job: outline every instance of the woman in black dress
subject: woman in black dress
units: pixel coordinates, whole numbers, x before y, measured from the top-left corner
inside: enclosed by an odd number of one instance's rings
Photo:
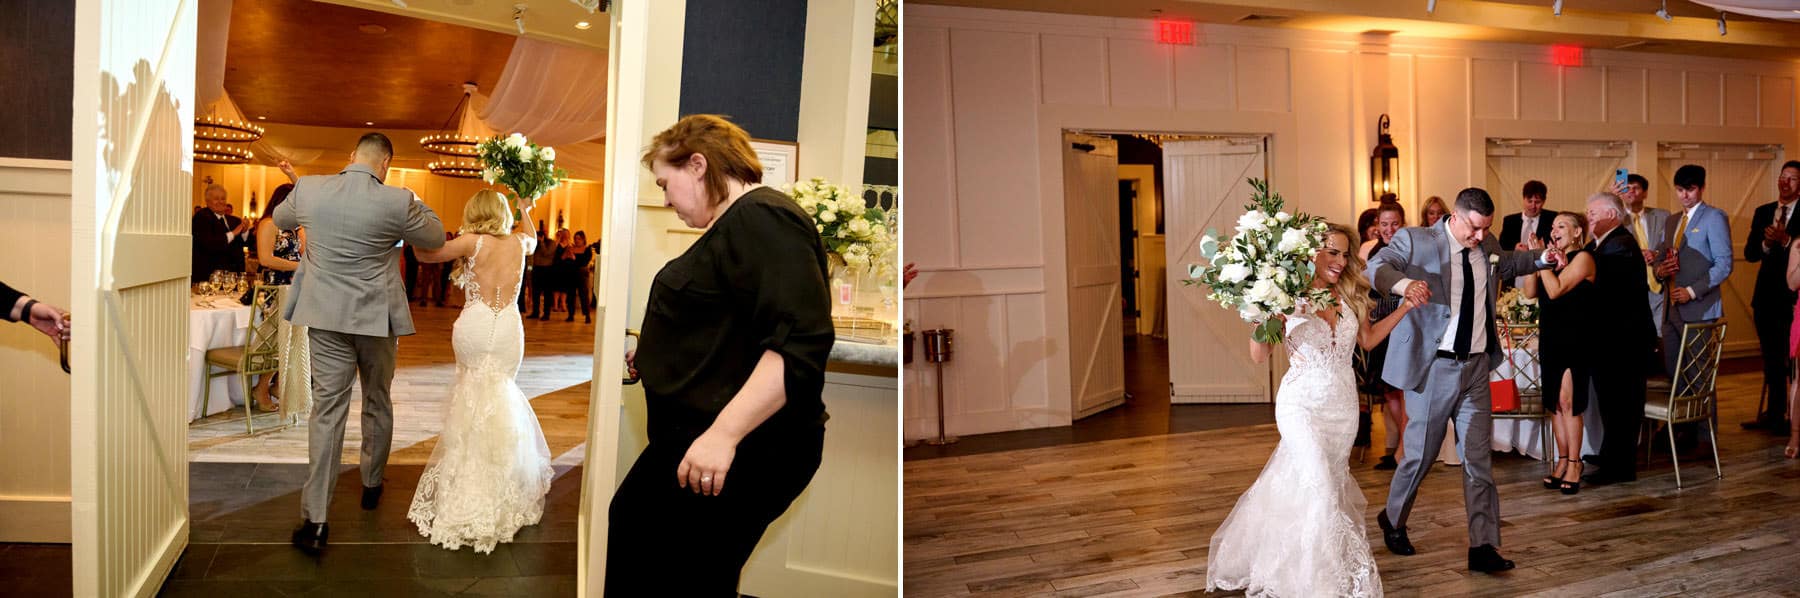
[[[1539,358],[1543,404],[1547,412],[1553,413],[1552,423],[1560,457],[1551,476],[1544,479],[1545,487],[1570,495],[1579,492],[1583,464],[1581,460],[1583,413],[1588,403],[1593,310],[1603,306],[1593,305],[1592,288],[1596,270],[1593,255],[1586,250],[1586,218],[1572,211],[1557,214],[1551,233],[1552,244],[1568,256],[1567,266],[1558,271],[1544,270],[1528,278],[1522,289],[1527,297],[1543,297],[1539,323]]]
[[[1378,398],[1384,417],[1385,452],[1374,468],[1380,470],[1392,470],[1397,468],[1397,451],[1402,445],[1403,435],[1407,422],[1404,394],[1381,379],[1389,342],[1384,338],[1381,343],[1366,352],[1365,363],[1366,373],[1358,379],[1360,393]],[[1405,225],[1405,211],[1392,194],[1385,195],[1377,207],[1364,213],[1374,213],[1371,225],[1361,226],[1369,236],[1361,248],[1364,263],[1388,244],[1389,240]],[[1368,316],[1371,323],[1381,320],[1398,308],[1400,297],[1372,290],[1373,303]]]
[[[608,596],[736,596],[738,576],[764,531],[803,492],[820,465],[826,416],[822,398],[826,362],[835,339],[826,280],[826,254],[812,218],[787,195],[760,185],[762,169],[743,130],[718,116],[694,114],[657,135],[643,159],[680,219],[690,227],[707,229],[686,252],[668,263],[655,277],[645,313],[639,349],[628,359],[641,377],[646,397],[649,445],[628,473],[611,502],[605,589]]]

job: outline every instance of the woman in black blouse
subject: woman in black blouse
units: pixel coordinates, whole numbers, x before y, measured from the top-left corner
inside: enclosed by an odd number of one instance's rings
[[[669,262],[655,277],[633,363],[646,391],[649,444],[619,487],[610,507],[606,595],[735,596],[739,573],[766,529],[807,486],[820,464],[826,415],[821,398],[826,362],[834,341],[824,248],[811,217],[786,195],[760,185],[762,169],[743,130],[718,116],[694,114],[656,136],[643,160],[665,193],[665,201],[689,227],[708,229],[684,254]]]

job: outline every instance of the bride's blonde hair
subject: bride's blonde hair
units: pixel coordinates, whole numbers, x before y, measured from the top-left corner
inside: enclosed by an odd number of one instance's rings
[[[496,236],[505,236],[511,233],[514,224],[513,215],[503,195],[490,189],[484,189],[477,192],[466,202],[463,213],[463,223],[457,234],[484,234]],[[468,257],[456,261],[451,278],[459,287],[463,286],[463,275],[467,270]]]
[[[1347,244],[1344,254],[1347,262],[1344,272],[1340,274],[1337,282],[1331,285],[1339,300],[1347,305],[1359,322],[1366,322],[1372,303],[1370,295],[1372,288],[1364,275],[1365,261],[1356,253],[1360,243],[1358,234],[1347,226],[1330,222],[1326,235],[1328,240],[1331,235],[1341,235],[1346,238]]]

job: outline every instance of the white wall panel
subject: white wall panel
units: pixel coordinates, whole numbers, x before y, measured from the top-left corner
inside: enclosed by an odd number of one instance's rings
[[[1041,49],[1043,65],[1043,94],[1045,104],[1057,104],[1102,105],[1107,103],[1107,40],[1100,37],[1053,35],[1046,35],[1041,38]]]
[[[1107,55],[1110,72],[1109,80],[1112,105],[1126,107],[1144,107],[1167,108],[1172,106],[1172,85],[1171,76],[1172,46],[1158,44],[1148,40],[1126,39],[1109,39]]]
[[[1037,68],[1035,35],[1016,33],[954,31],[951,35],[951,58],[955,151],[958,156],[980,157],[969,167],[957,167],[955,174],[958,217],[958,248],[962,266],[1004,266],[1039,263],[1043,249],[1040,229],[1021,225],[1024,218],[1010,204],[1012,197],[1034,197],[1039,193],[1035,157],[1022,150],[1035,143]]]
[[[1628,67],[1608,67],[1604,69],[1606,82],[1606,117],[1608,122],[1619,123],[1641,123],[1645,121],[1646,100],[1645,93],[1645,69]]]
[[[1231,108],[1235,97],[1232,78],[1235,63],[1232,57],[1232,47],[1222,45],[1176,46],[1174,56],[1174,81],[1177,108],[1187,110],[1227,110]]]

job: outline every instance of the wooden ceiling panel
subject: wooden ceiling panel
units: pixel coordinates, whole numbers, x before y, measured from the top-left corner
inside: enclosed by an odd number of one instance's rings
[[[462,83],[472,81],[487,91],[497,83],[512,48],[515,37],[480,29],[307,0],[237,0],[233,3],[224,86],[248,119],[266,118],[266,122],[329,127],[364,127],[371,121],[376,128],[436,130],[443,125],[462,97]]]

